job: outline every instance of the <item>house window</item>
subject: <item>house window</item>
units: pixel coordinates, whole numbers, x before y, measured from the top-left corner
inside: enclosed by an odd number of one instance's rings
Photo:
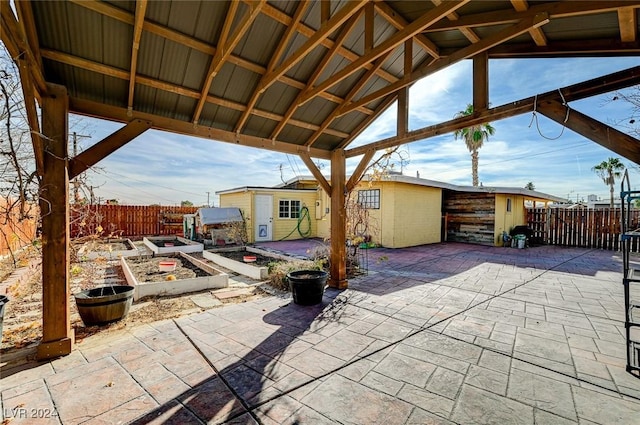
[[[512,210],[511,198],[507,198],[506,201],[506,212],[511,212]]]
[[[300,212],[301,201],[297,200],[279,200],[279,218],[299,218]]]
[[[380,209],[380,189],[373,189],[371,190],[362,190],[358,191],[358,203],[363,207],[369,209]]]

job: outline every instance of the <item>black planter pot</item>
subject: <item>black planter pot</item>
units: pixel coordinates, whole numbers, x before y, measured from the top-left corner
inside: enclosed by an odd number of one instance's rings
[[[301,305],[314,305],[322,302],[324,289],[328,276],[327,272],[319,270],[300,270],[288,273],[287,276],[293,296],[294,303]]]
[[[128,313],[133,301],[134,287],[126,285],[116,285],[112,286],[106,286],[82,291],[74,295],[77,308],[82,320],[86,326],[106,324],[120,320],[125,317]]]
[[[5,304],[9,302],[8,298],[4,295],[0,295],[0,342],[2,341],[2,337],[3,319],[5,307]]]

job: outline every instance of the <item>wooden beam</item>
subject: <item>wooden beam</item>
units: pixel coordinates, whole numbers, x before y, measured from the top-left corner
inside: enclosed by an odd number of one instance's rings
[[[195,126],[189,122],[159,116],[134,110],[131,117],[127,113],[127,109],[114,106],[77,98],[70,98],[70,110],[75,113],[102,118],[125,123],[135,119],[153,122],[152,128],[212,140],[285,153],[294,154],[301,152],[308,152],[311,157],[326,159],[330,159],[330,151],[314,148],[310,148],[285,142],[236,133],[206,126]]]
[[[547,16],[543,14],[539,14],[531,16],[517,24],[506,28],[474,44],[468,46],[459,50],[447,57],[435,61],[435,62],[413,72],[409,78],[404,78],[396,83],[391,84],[340,109],[340,115],[344,115],[358,107],[366,105],[373,101],[386,96],[423,78],[464,59],[474,56],[491,48],[505,41],[518,36],[532,28],[540,26],[545,24],[549,21]]]
[[[570,109],[567,115],[567,107],[557,100],[546,100],[538,104],[537,111],[554,121],[595,142],[617,154],[622,156],[632,161],[637,164],[640,164],[640,140],[621,132],[574,109]]]
[[[507,104],[476,113],[472,116],[462,117],[412,131],[401,137],[392,137],[345,151],[346,158],[362,155],[370,149],[379,150],[452,132],[458,129],[469,127],[510,117],[533,111],[536,104],[546,100],[556,100],[561,98],[560,91],[566,102],[571,102],[632,86],[640,83],[640,65],[621,71],[541,94],[523,99]]]
[[[351,143],[376,119],[384,112],[389,108],[391,104],[397,100],[397,96],[391,95],[382,100],[382,101],[376,109],[373,115],[370,116],[361,121],[351,133],[349,137],[343,140],[337,147],[343,149],[344,149]]]
[[[137,69],[137,63],[141,37],[147,5],[147,0],[137,0],[136,2],[134,26],[133,31],[133,38],[131,56],[130,75],[129,80],[128,107],[129,111],[133,109],[133,105],[134,93]]]
[[[480,37],[471,29],[466,27],[459,27],[458,29],[471,43],[475,43],[479,41]],[[459,15],[455,11],[447,15],[447,17],[450,21],[456,21],[459,19]],[[442,2],[442,0],[432,0],[432,3],[439,6]]]
[[[132,140],[153,126],[151,122],[138,119],[134,119],[123,127],[81,153],[70,161],[69,168],[69,179],[74,178],[131,141]]]
[[[331,194],[331,186],[311,158],[306,152],[300,152],[299,155],[309,170],[316,179],[322,188],[327,194]]]
[[[358,0],[347,3],[331,17],[329,21],[323,23],[317,31],[295,52],[288,57],[281,65],[271,72],[267,74],[259,86],[258,91],[262,93],[281,76],[293,67],[326,38],[327,38],[338,28],[366,4],[366,0]]]
[[[329,77],[325,81],[306,93],[302,100],[303,104],[308,101],[320,93],[325,91],[337,84],[354,73],[361,70],[364,64],[370,63],[386,53],[393,50],[398,46],[422,31],[425,28],[431,25],[439,20],[448,13],[466,4],[470,0],[451,0],[430,10],[374,48],[369,53],[364,55],[334,74]]]
[[[535,46],[528,43],[512,43],[496,46],[489,50],[489,58],[551,58],[558,57],[562,58],[573,57],[597,57],[601,58],[627,56],[637,56],[640,52],[640,41],[622,43],[617,36],[616,38],[582,40],[552,41],[548,42],[546,46]]]
[[[291,23],[287,28],[284,35],[280,39],[279,43],[272,55],[268,65],[265,74],[271,73],[279,61],[286,48],[294,35],[296,34],[298,25],[310,3],[307,1],[300,1],[298,4]],[[258,90],[255,90],[247,104],[245,111],[237,122],[235,128],[235,132],[240,132],[244,126],[261,94]],[[259,86],[263,79],[265,79],[264,73],[258,85]]]
[[[372,149],[365,151],[363,158],[360,161],[351,175],[349,179],[346,184],[346,192],[348,193],[352,191],[357,185],[366,171],[368,166],[376,151]]]
[[[282,120],[277,125],[271,134],[271,138],[276,138],[288,123],[290,125],[291,118],[297,109],[306,90],[310,89],[324,71],[331,61],[336,55],[342,44],[354,28],[359,17],[358,13],[350,18],[341,29],[332,48],[326,53],[320,62],[315,68],[312,74],[307,81],[307,83],[304,88],[300,91],[285,113]]]
[[[331,16],[331,4],[330,0],[321,0],[320,4],[321,8],[321,24],[322,24],[329,21]]]
[[[426,29],[424,33],[454,30],[459,30],[463,28],[488,27],[489,26],[513,24],[518,22],[530,14],[547,13],[550,19],[570,17],[605,12],[615,12],[620,8],[629,6],[629,0],[607,0],[605,1],[564,1],[537,3],[532,6],[525,12],[519,12],[511,8],[495,11],[460,16],[458,20],[454,21],[447,21],[443,20]]]
[[[17,63],[20,69],[19,74],[20,77],[27,119],[30,131],[36,167],[36,171],[39,176],[43,176],[44,172],[44,144],[41,136],[41,132],[35,98],[35,89],[29,67],[25,59],[18,59]]]
[[[374,25],[375,13],[374,3],[368,3],[365,7],[364,33],[364,54],[368,54],[372,50],[374,46]]]
[[[230,11],[226,18],[220,38],[220,42],[216,49],[216,52],[210,63],[197,105],[194,112],[192,122],[197,125],[213,80],[229,57],[234,49],[249,29],[251,25],[259,13],[266,0],[259,0],[250,4],[249,8],[244,14],[241,20],[235,27],[234,33],[228,36],[228,34],[234,21],[235,13],[238,3],[236,2],[230,2]]]
[[[330,114],[323,122],[312,136],[306,141],[305,146],[312,146],[315,142],[322,134],[322,133],[327,131],[328,127],[333,121],[333,120],[339,116],[340,108],[344,105],[349,103],[353,98],[368,82],[376,74],[376,70],[381,67],[392,52],[390,51],[385,54],[377,60],[374,67],[367,71],[365,75],[357,81],[345,98],[344,102],[335,109]]]
[[[331,209],[330,214],[331,220],[330,237],[331,249],[329,286],[338,289],[346,289],[348,286],[346,270],[346,190],[345,182],[346,178],[346,161],[343,149],[337,149],[331,153]]]
[[[633,42],[637,40],[637,30],[638,26],[637,17],[637,12],[635,8],[631,7],[618,9],[618,19],[620,30],[620,37],[622,42]]]
[[[397,29],[401,29],[407,26],[410,23],[400,15],[390,6],[385,2],[381,1],[379,2],[375,2],[374,5],[379,15],[383,17]],[[414,38],[417,44],[430,55],[436,58],[440,57],[438,46],[422,34],[416,34]]]
[[[397,135],[403,135],[408,131],[409,123],[409,87],[403,87],[398,93],[397,116]],[[405,41],[404,52],[404,75],[410,75],[413,70],[413,40],[411,39]]]
[[[263,9],[264,14],[286,26],[288,26],[292,18],[269,4],[267,4]],[[341,46],[339,47],[337,52],[338,54],[351,62],[357,59],[359,55]],[[317,30],[301,23],[299,27],[299,33],[308,38],[312,37]],[[378,76],[389,82],[393,82],[397,81],[397,77],[385,70],[378,70]],[[328,49],[332,48],[334,44],[333,40],[327,37],[319,44]],[[365,67],[369,69],[370,65]]]
[[[87,70],[88,70],[124,80],[128,80],[129,76],[128,72],[123,70],[73,56],[67,54],[46,49],[42,49],[42,56],[46,58]],[[200,92],[165,82],[138,75],[136,78],[136,84],[140,84],[146,86],[184,96],[196,99],[200,97]],[[210,95],[206,99],[208,103],[242,112],[246,110],[246,105]],[[279,122],[283,120],[283,116],[270,112],[258,109],[254,109],[252,114],[258,116]],[[315,131],[319,129],[318,125],[313,124],[294,119],[289,119],[288,124],[299,127]],[[348,136],[348,134],[337,130],[328,129],[324,132],[343,138]],[[374,112],[368,109],[364,113],[371,114]],[[332,100],[337,102],[336,98]]]
[[[20,23],[26,37],[26,42],[34,56],[38,67],[42,70],[42,63],[40,55],[40,48],[35,21],[33,14],[32,3],[31,1],[16,1],[14,2],[18,18],[18,22]]]
[[[49,84],[47,88],[47,95],[42,97],[42,128],[45,138],[44,172],[40,185],[40,207],[42,227],[42,274],[43,338],[37,349],[37,358],[43,360],[70,354],[73,346],[74,334],[70,326],[69,243],[69,201],[67,164],[68,100],[66,89],[61,86]]]
[[[38,61],[35,56],[28,43],[27,38],[20,26],[8,0],[0,0],[0,37],[14,59],[20,58],[26,60],[31,78],[38,93],[45,93],[47,89],[47,84],[45,81],[43,73]]]
[[[477,112],[488,108],[489,104],[489,76],[488,78],[489,70],[488,55],[485,51],[473,57],[473,110]]]
[[[530,35],[534,41],[538,46],[544,46],[548,43],[545,35],[540,28],[536,28],[529,31]],[[527,0],[510,0],[515,10],[521,12],[527,11],[529,9],[529,5]]]

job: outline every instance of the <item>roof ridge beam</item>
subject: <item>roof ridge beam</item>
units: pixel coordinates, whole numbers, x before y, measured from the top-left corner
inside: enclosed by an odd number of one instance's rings
[[[358,107],[366,105],[375,100],[395,92],[402,88],[457,62],[475,55],[491,48],[500,43],[518,36],[528,31],[532,28],[541,26],[549,22],[547,14],[539,13],[524,19],[517,24],[504,29],[476,43],[458,50],[445,58],[440,59],[413,72],[396,83],[387,86],[350,104],[343,107],[340,111],[340,115],[344,115]]]
[[[284,61],[278,68],[267,74],[261,83],[258,87],[257,91],[262,93],[281,76],[283,75],[300,61],[307,54],[316,47],[354,14],[360,10],[367,2],[367,0],[357,0],[359,1],[349,2],[344,6],[327,21],[321,24],[320,28],[295,52]]]
[[[360,57],[356,60],[328,78],[322,83],[307,92],[302,99],[302,103],[305,103],[314,97],[319,93],[327,90],[354,73],[362,69],[363,65],[373,61],[389,51],[393,50],[405,41],[420,33],[423,29],[433,24],[449,13],[457,9],[471,0],[450,0],[430,10],[401,30],[392,35],[391,37],[374,48],[367,54]]]
[[[230,11],[227,16],[225,21],[220,39],[222,46],[217,46],[215,54],[210,63],[205,82],[202,88],[200,97],[193,116],[193,124],[197,125],[213,80],[229,57],[232,53],[234,49],[246,33],[266,2],[266,0],[259,0],[250,3],[249,8],[244,14],[240,21],[235,28],[233,34],[229,35],[238,5],[235,1],[230,2]]]

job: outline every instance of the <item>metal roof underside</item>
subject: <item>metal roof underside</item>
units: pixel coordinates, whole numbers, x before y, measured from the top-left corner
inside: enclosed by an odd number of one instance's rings
[[[316,157],[345,146],[397,98],[400,92],[418,79],[479,53],[488,52],[489,58],[531,58],[542,57],[638,55],[639,1],[466,1],[250,1],[71,1],[18,1],[18,17],[33,15],[31,19],[22,19],[26,34],[35,34],[36,42],[30,42],[46,81],[67,87],[72,112],[125,122],[136,116],[151,121],[155,128],[280,151],[303,150]]]

